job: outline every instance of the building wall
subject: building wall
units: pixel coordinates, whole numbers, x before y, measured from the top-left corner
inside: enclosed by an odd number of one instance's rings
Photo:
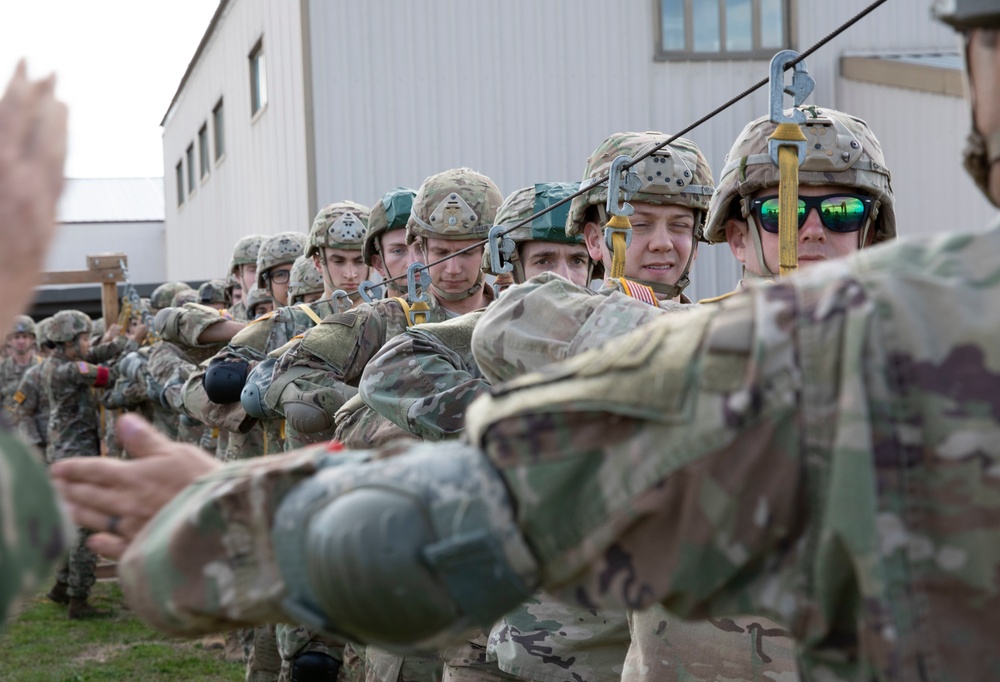
[[[167,233],[167,278],[191,280],[222,276],[226,270],[235,240],[250,233],[274,234],[286,230],[307,230],[311,219],[308,197],[301,16],[299,3],[262,0],[232,0],[164,122],[164,175]],[[224,102],[225,156],[218,162],[212,161],[209,178],[197,181],[197,190],[178,208],[175,167],[192,141],[195,145],[195,160],[198,164],[198,130],[206,121],[212,139],[212,110],[221,96]],[[251,119],[248,54],[263,36],[268,94],[267,107]]]

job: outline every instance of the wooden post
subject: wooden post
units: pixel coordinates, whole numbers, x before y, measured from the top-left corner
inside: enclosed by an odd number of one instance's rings
[[[124,281],[124,276],[121,266],[122,262],[127,266],[127,255],[123,253],[105,253],[87,256],[87,270],[47,272],[43,274],[41,284],[80,284],[97,283],[101,285],[102,303],[102,316],[105,322],[106,328],[117,322],[119,311],[119,303],[117,291],[117,283]]]

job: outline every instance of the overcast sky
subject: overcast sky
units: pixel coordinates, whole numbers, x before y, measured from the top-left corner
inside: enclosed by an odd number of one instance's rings
[[[27,57],[30,75],[39,76],[55,71],[58,78],[57,94],[69,105],[69,152],[66,171],[68,177],[151,177],[163,175],[161,130],[159,124],[215,10],[219,0],[0,0],[0,76],[4,88],[20,57]]]

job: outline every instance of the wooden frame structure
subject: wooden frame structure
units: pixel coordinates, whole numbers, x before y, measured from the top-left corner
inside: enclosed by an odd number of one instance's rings
[[[107,327],[118,321],[119,309],[118,283],[125,281],[122,263],[127,267],[127,254],[117,253],[104,253],[87,256],[87,270],[81,270],[44,272],[40,285],[92,284],[97,283],[101,285],[102,315]]]

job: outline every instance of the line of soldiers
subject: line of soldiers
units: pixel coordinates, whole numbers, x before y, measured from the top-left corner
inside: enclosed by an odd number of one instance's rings
[[[559,221],[557,210],[524,227],[504,256],[469,251],[493,224],[512,224],[573,193],[573,186],[541,182],[506,197],[483,175],[462,168],[430,176],[414,194],[398,233],[430,263],[430,282],[411,276],[405,294],[365,304],[324,291],[334,308],[325,317],[279,303],[274,313],[240,329],[191,303],[159,314],[155,331],[175,344],[226,346],[182,383],[179,406],[190,417],[240,435],[259,429],[264,454],[281,441],[290,454],[228,463],[168,439],[135,417],[119,421],[119,435],[133,460],[71,460],[52,466],[57,482],[96,551],[116,557],[128,601],[147,621],[164,630],[187,635],[255,625],[255,657],[264,664],[267,636],[276,639],[285,679],[673,679],[962,680],[995,678],[1000,530],[995,398],[1000,374],[995,355],[997,230],[867,249],[896,235],[890,175],[875,137],[862,121],[841,112],[807,106],[797,220],[801,275],[777,281],[778,170],[767,152],[768,120],[752,121],[738,138],[716,183],[695,143],[682,139],[641,161],[623,277],[609,277],[596,295],[587,285],[593,272],[618,270],[601,177],[620,153],[638,157],[663,137],[656,133],[611,135],[588,160],[582,194]],[[939,17],[963,31],[974,97],[974,133],[967,164],[991,201],[1000,205],[1000,104],[993,86],[1000,77],[1000,11],[978,0],[938,4]],[[683,295],[701,240],[727,243],[745,268],[739,292],[695,307]],[[326,248],[398,204],[389,196],[365,216],[357,204],[319,216],[308,239],[325,234],[313,255],[327,285],[337,269]],[[517,283],[496,298],[483,282],[483,271]]]
[[[694,142],[681,138],[636,166],[642,183],[631,201],[631,243],[625,253],[624,278],[607,278],[599,293],[590,288],[591,280],[611,272],[614,253],[605,238],[607,185],[596,184],[619,155],[638,156],[665,138],[662,133],[618,133],[605,140],[587,160],[584,179],[590,191],[506,235],[514,246],[500,264],[480,244],[494,225],[512,226],[576,193],[581,184],[548,182],[516,190],[505,199],[491,179],[464,167],[430,176],[417,191],[397,187],[370,208],[346,200],[322,208],[309,232],[245,237],[234,248],[232,273],[250,292],[266,292],[277,306],[245,327],[194,301],[158,312],[154,330],[160,337],[147,362],[161,394],[157,407],[226,435],[216,457],[224,461],[252,458],[332,440],[350,448],[370,448],[401,441],[444,441],[460,436],[471,401],[498,385],[602,345],[692,303],[683,293],[691,278],[699,242],[727,242],[745,267],[746,280],[773,277],[777,267],[777,228],[767,204],[775,199],[779,173],[767,155],[767,140],[775,126],[764,117],[750,123],[736,141],[717,189],[708,163]],[[359,647],[351,636],[332,637],[321,628],[280,624],[242,631],[248,662],[247,679],[361,679],[395,681],[522,679],[663,679],[663,668],[700,679],[753,679],[754,675],[795,676],[798,668],[789,631],[763,616],[686,623],[660,607],[611,611],[569,605],[540,591],[496,623],[435,654],[400,655],[377,645]],[[889,175],[877,140],[864,121],[836,111],[809,106],[804,131],[812,142],[800,171],[800,252],[803,268],[894,237],[895,225]],[[390,281],[384,298],[364,304],[359,290],[373,268]],[[429,268],[430,279],[411,289],[400,278],[414,261],[431,263],[455,255]],[[296,272],[304,267],[313,278],[310,303],[297,301]],[[519,284],[498,298],[483,275]],[[826,209],[847,205],[855,213],[834,225]],[[426,586],[407,585],[417,603],[434,593]],[[152,422],[174,441],[178,436],[153,415]],[[368,535],[363,527],[352,531],[364,543]]]

